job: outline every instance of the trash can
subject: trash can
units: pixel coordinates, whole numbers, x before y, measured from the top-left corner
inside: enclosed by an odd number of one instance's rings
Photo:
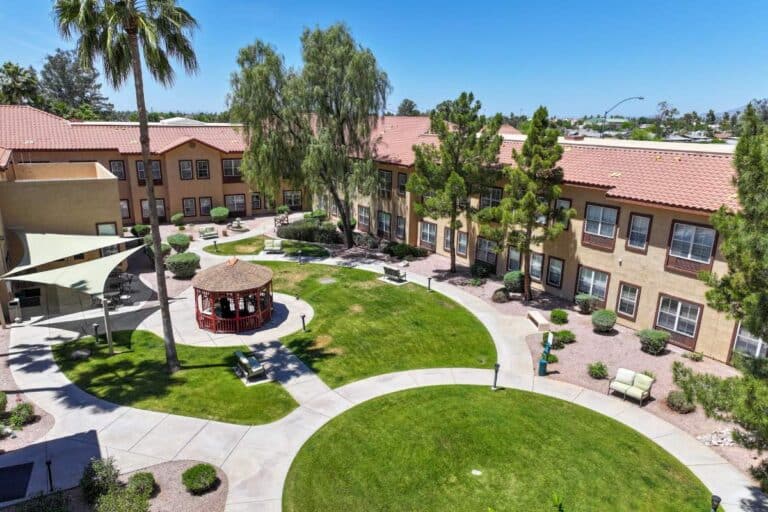
[[[22,317],[20,302],[19,298],[14,298],[10,300],[9,299],[8,304],[9,318],[11,322],[17,322],[21,321]],[[2,314],[1,310],[0,314]]]
[[[546,376],[547,374],[547,369],[548,363],[546,359],[543,358],[539,360],[538,369],[538,375],[541,376]]]

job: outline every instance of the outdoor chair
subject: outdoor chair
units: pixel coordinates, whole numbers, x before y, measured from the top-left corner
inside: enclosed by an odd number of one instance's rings
[[[264,243],[264,251],[269,254],[274,253],[283,253],[282,244],[282,240],[266,239]]]
[[[625,400],[627,396],[638,400],[641,407],[646,399],[651,397],[651,390],[655,379],[641,373],[627,369],[619,368],[614,378],[610,379],[609,383],[608,394],[614,391],[622,393]]]
[[[236,365],[237,363],[236,371],[242,375],[248,380],[254,378],[266,376],[266,372],[264,368],[252,352],[245,354],[239,350],[234,353],[236,360]]]

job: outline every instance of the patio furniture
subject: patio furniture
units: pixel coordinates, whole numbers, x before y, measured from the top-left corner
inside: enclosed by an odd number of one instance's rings
[[[214,238],[218,238],[218,231],[216,227],[211,226],[207,227],[199,228],[198,231],[199,237],[204,240],[212,239]]]
[[[639,400],[639,406],[643,405],[644,400],[651,397],[651,389],[655,379],[641,373],[627,369],[619,368],[614,378],[610,379],[609,383],[608,394],[612,391],[617,391],[623,394],[625,400],[627,396]]]
[[[269,254],[276,253],[283,253],[282,244],[282,240],[266,239],[264,243],[264,251]]]
[[[255,356],[253,352],[244,353],[240,351],[235,351],[234,353],[237,365],[237,370],[248,380],[253,378],[266,376],[266,372],[264,368]]]
[[[276,215],[274,219],[275,227],[279,227],[280,226],[289,224],[289,216],[286,212],[286,214],[282,214]]]
[[[400,282],[406,281],[406,271],[402,270],[395,267],[384,265],[383,268],[385,276],[390,279]]]

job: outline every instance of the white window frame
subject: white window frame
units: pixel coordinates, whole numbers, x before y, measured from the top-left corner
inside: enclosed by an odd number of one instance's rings
[[[451,232],[452,232],[449,226],[445,226],[444,231],[443,250],[449,252],[451,247]]]
[[[635,318],[637,313],[638,301],[641,290],[641,288],[633,284],[622,282],[619,287],[617,307],[616,308],[616,312],[627,317]],[[626,288],[631,288],[635,290],[634,294],[632,299],[625,299],[624,292]],[[622,304],[631,304],[632,308],[631,312],[629,312],[622,310]]]
[[[391,238],[391,213],[385,211],[379,210],[377,213],[377,236],[388,239]]]
[[[496,265],[497,258],[497,254],[495,251],[496,247],[496,243],[491,240],[481,237],[477,237],[477,244],[475,258],[476,261],[481,261],[490,265]]]
[[[302,205],[302,195],[300,190],[283,190],[283,200],[284,204],[288,206],[292,209],[301,209]]]
[[[110,160],[109,163],[110,168],[110,172],[120,180],[126,180],[125,164],[125,160]],[[119,169],[116,173],[115,164],[119,164]]]
[[[543,276],[544,254],[542,253],[530,252],[530,278],[535,281],[541,282]]]
[[[508,247],[507,267],[507,271],[520,271],[522,268],[522,261],[520,252],[516,249],[512,247]],[[516,261],[516,265],[511,264]]]
[[[716,233],[714,228],[694,225],[682,222],[674,222],[672,229],[672,236],[670,240],[669,255],[675,257],[697,262],[703,264],[707,264],[711,262],[714,251],[716,240]],[[712,243],[709,247],[709,253],[707,259],[701,259],[695,256],[693,252],[694,246],[703,244],[696,244],[696,237],[698,232],[704,232],[711,233],[711,239]],[[689,241],[681,240],[678,236],[678,227],[683,228],[693,228],[693,233]],[[675,244],[687,245],[687,249],[675,251]]]
[[[222,170],[223,176],[228,177],[241,177],[241,172],[240,168],[241,164],[241,159],[222,159]]]
[[[210,215],[210,211],[213,209],[212,202],[212,198],[208,196],[203,196],[198,198],[199,210],[201,216],[205,216]],[[207,211],[203,211],[206,209],[207,207]]]
[[[650,229],[652,221],[651,217],[646,215],[631,213],[630,218],[629,227],[627,235],[627,246],[634,249],[643,250],[647,248],[650,237]],[[635,227],[635,219],[641,219],[648,222],[645,228],[645,233],[642,245],[637,245],[632,243],[633,232],[634,233],[638,232]]]
[[[193,217],[197,216],[197,203],[196,198],[192,197],[186,197],[182,199],[182,212],[184,217]],[[191,210],[188,209],[188,205],[191,200]]]
[[[130,204],[130,200],[126,199],[121,199],[120,202],[121,219],[130,219],[131,217]]]
[[[195,170],[197,179],[210,179],[210,164],[209,160],[205,159],[200,159],[195,161]],[[204,172],[200,172],[204,170]]]
[[[193,180],[194,176],[193,161],[188,159],[183,160],[179,160],[179,166],[180,180],[186,181]]]
[[[572,206],[572,200],[568,198],[558,198],[555,202],[555,208],[558,213],[562,212],[564,210],[569,210]],[[570,219],[566,224],[564,229],[569,231],[570,227]]]
[[[480,197],[480,201],[479,205],[480,209],[497,206],[499,205],[502,198],[503,193],[503,189],[498,187],[488,187],[481,193]]]
[[[604,302],[606,300],[610,276],[607,272],[593,269],[589,267],[581,266],[577,276],[577,293],[585,293],[593,296]],[[598,275],[604,275],[606,278],[604,282],[605,284],[602,295],[594,292],[599,289],[599,286],[596,287],[596,283],[601,282],[597,279]],[[589,273],[589,278],[584,280],[588,282],[588,288],[582,288],[583,277],[583,273]]]
[[[404,240],[405,238],[405,234],[406,226],[405,217],[401,216],[397,216],[396,221],[396,229],[395,236],[397,239]]]
[[[370,228],[370,207],[366,206],[358,205],[358,224],[362,227]]]
[[[252,210],[260,210],[262,207],[261,197],[259,192],[252,192],[251,195],[251,206]]]
[[[246,213],[245,194],[226,194],[224,198],[225,207],[232,213]],[[240,209],[236,208],[238,206],[242,206]]]
[[[421,222],[420,231],[420,242],[432,247],[436,247],[436,235],[437,225],[433,223],[425,222]]]
[[[701,315],[701,306],[668,296],[662,294],[656,318],[656,325],[677,334],[691,338],[695,338],[698,330],[698,325]],[[684,307],[696,309],[696,315],[694,321],[687,317],[683,319],[681,315]],[[693,322],[693,332],[689,333],[680,329],[681,320],[688,322]],[[663,324],[659,321],[662,315],[670,315],[674,320],[672,327]],[[669,304],[665,311],[665,303]]]
[[[456,250],[457,254],[465,256],[467,255],[468,247],[468,239],[469,241],[468,233],[463,231],[457,231],[457,241]]]
[[[761,358],[768,357],[768,344],[762,339],[751,334],[747,329],[743,328],[742,324],[740,321],[737,326],[736,334],[734,338],[734,343],[733,350],[749,357]],[[748,345],[754,345],[754,349],[751,354],[748,350],[738,348],[738,344],[740,343]]]
[[[380,198],[386,199],[390,199],[391,197],[393,181],[392,171],[382,169],[378,169],[378,194]]]
[[[158,217],[161,218],[166,217],[165,208],[165,203],[164,198],[156,198],[156,204]],[[142,218],[149,218],[149,199],[142,199],[140,204],[141,208]]]
[[[562,284],[564,269],[564,260],[550,256],[548,259],[547,275],[546,280],[546,284],[557,288],[561,288]],[[556,282],[551,282],[553,263],[559,265],[559,269],[556,273],[560,279]]]
[[[615,207],[606,206],[595,204],[587,204],[585,209],[584,228],[585,233],[596,236],[609,239],[614,239],[616,235],[619,210]],[[602,233],[602,228],[605,226],[611,226],[611,235],[609,236]],[[614,212],[614,218],[612,223],[608,221],[605,214],[610,211]],[[596,209],[598,214],[594,216],[598,220],[590,219],[590,209]],[[597,229],[590,229],[590,223],[597,223]]]

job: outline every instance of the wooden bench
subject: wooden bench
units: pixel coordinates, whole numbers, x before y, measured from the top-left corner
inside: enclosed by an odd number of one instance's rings
[[[205,227],[198,230],[199,237],[204,240],[212,239],[214,238],[218,238],[218,230],[214,227]]]
[[[239,350],[234,353],[236,359],[237,369],[244,375],[247,380],[258,377],[266,376],[266,372],[264,368],[252,352],[245,354]]]
[[[406,271],[393,267],[385,265],[384,264],[383,268],[385,276],[388,278],[401,282],[406,280]]]
[[[541,312],[532,310],[527,313],[528,319],[532,321],[537,327],[539,332],[545,332],[550,330],[550,323]]]

